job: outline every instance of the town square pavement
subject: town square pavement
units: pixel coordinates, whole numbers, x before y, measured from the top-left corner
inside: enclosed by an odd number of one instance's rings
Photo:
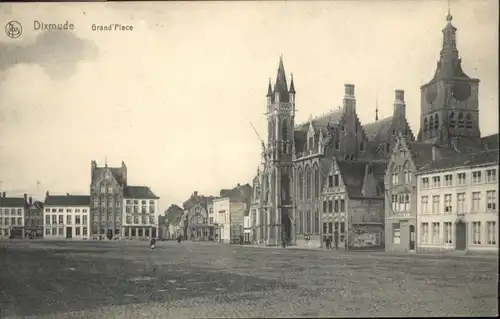
[[[493,316],[498,314],[498,263],[496,258],[479,258],[406,255],[387,255],[374,253],[298,250],[277,248],[264,249],[223,244],[183,242],[160,242],[154,252],[148,249],[148,242],[112,241],[53,242],[49,241],[2,241],[0,245],[0,318],[9,318],[145,318],[288,317],[311,317],[446,316]]]

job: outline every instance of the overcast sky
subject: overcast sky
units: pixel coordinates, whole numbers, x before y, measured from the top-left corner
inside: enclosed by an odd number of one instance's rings
[[[265,97],[269,77],[275,78],[280,54],[283,54],[286,73],[293,73],[297,92],[297,121],[304,121],[342,104],[344,82],[356,84],[357,110],[362,123],[373,122],[377,95],[381,118],[391,115],[395,89],[405,89],[408,119],[416,135],[419,128],[420,86],[431,79],[438,59],[448,6],[447,1],[325,1],[130,3],[0,4],[1,27],[8,21],[17,19],[23,26],[23,35],[11,40],[2,30],[0,39],[0,189],[20,193],[27,192],[40,198],[47,189],[54,193],[88,193],[91,159],[103,166],[106,156],[109,166],[119,166],[122,160],[128,165],[129,184],[150,186],[161,199],[162,210],[172,203],[180,204],[193,190],[217,196],[220,189],[252,181],[260,158],[260,143],[249,123],[253,123],[262,137],[266,136]],[[458,30],[457,41],[464,71],[470,76],[480,78],[480,122],[483,135],[498,133],[498,0],[462,0],[451,2],[453,23]],[[75,27],[74,33],[54,32],[48,34],[33,30],[34,19],[49,23],[71,22]],[[135,30],[130,32],[92,32],[91,24],[129,23]],[[41,183],[37,192],[37,179]]]

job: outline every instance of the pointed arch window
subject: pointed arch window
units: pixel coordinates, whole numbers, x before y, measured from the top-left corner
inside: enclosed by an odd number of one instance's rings
[[[309,137],[309,143],[308,141],[309,147],[309,149],[313,149],[314,147],[314,137],[312,136]]]
[[[303,199],[304,195],[304,191],[303,184],[304,184],[303,177],[303,173],[302,168],[300,168],[298,174],[298,183],[297,188],[299,192],[299,194],[298,194],[300,199]]]
[[[314,167],[314,196],[317,198],[319,198],[320,192],[320,183],[319,172],[319,168],[316,164]]]
[[[434,120],[434,129],[437,131],[439,128],[439,116],[440,115],[436,114]]]
[[[464,116],[462,112],[460,112],[458,116],[458,128],[464,128],[465,126]]]
[[[428,120],[426,116],[424,119],[424,129],[423,127],[424,136],[427,132],[428,130]]]
[[[466,116],[466,128],[469,129],[473,128],[471,113],[470,115],[469,112]]]
[[[409,184],[411,181],[411,168],[409,162],[406,162],[404,165],[404,176],[405,184]]]
[[[431,115],[429,119],[428,128],[430,137],[431,136],[432,136],[433,129],[434,117]]]
[[[311,169],[312,168],[308,167],[306,169],[306,180],[305,184],[306,192],[306,198],[309,199],[311,198],[311,188],[312,182],[311,173]]]
[[[288,140],[288,127],[287,120],[285,119],[283,119],[282,124],[282,139],[284,140]]]
[[[399,183],[399,174],[398,167],[394,165],[391,172],[392,180],[392,184],[394,185],[398,185]]]
[[[454,112],[451,112],[450,116],[449,114],[449,125],[451,129],[455,128],[456,122],[455,116]]]

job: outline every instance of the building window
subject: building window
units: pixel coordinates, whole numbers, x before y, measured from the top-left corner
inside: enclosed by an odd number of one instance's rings
[[[107,191],[108,193],[112,193],[113,191],[113,190],[112,186],[108,186]]]
[[[63,213],[64,211],[64,209],[58,209],[59,214],[60,213]],[[13,212],[11,213],[14,213],[14,209]]]
[[[45,218],[45,224],[48,224],[46,225],[50,224],[50,215],[46,215]]]
[[[435,188],[439,188],[440,186],[440,176],[434,176],[433,179],[433,187]]]
[[[426,222],[421,224],[421,242],[425,244],[425,242],[426,244],[428,239],[429,233],[429,224]]]
[[[334,186],[337,187],[339,186],[339,176],[340,175],[336,174],[334,176]]]
[[[404,211],[404,195],[406,194],[399,194],[398,197],[398,211],[400,212]]]
[[[407,161],[404,165],[404,179],[406,184],[410,183],[411,179],[411,171],[410,166],[408,162]]]
[[[87,227],[83,226],[85,227],[82,227],[82,234],[83,236],[87,236],[88,231]]]
[[[496,191],[487,191],[487,210],[489,211],[496,210]]]
[[[340,212],[346,212],[345,209],[345,201],[346,200],[342,199],[340,201]]]
[[[297,187],[299,191],[299,198],[302,199],[303,199],[304,194],[303,187],[304,182],[303,179],[303,174],[302,169],[299,169],[298,178],[298,185]]]
[[[480,183],[481,181],[481,171],[476,171],[472,173],[472,183]]]
[[[445,222],[444,225],[444,240],[445,244],[452,244],[452,223],[450,222]]]
[[[75,235],[77,236],[81,236],[80,229],[81,231],[80,227],[75,227]]]
[[[393,213],[397,211],[398,196],[395,194],[394,193],[391,197],[392,207],[392,211]]]
[[[432,239],[432,243],[435,244],[439,244],[440,242],[440,223],[438,222],[433,222],[432,225],[432,232],[433,230]]]
[[[410,194],[405,194],[404,197],[404,211],[407,212],[410,210]]]
[[[340,150],[340,145],[339,140],[336,140],[335,143],[335,150]]]
[[[486,224],[487,228],[487,232],[488,244],[491,245],[496,245],[496,222],[494,221],[488,221]]]
[[[479,222],[472,222],[472,240],[473,244],[481,244],[481,223]]]
[[[399,179],[398,176],[399,176],[398,167],[394,167],[393,171],[392,172],[392,183],[393,185],[397,185],[399,181],[397,180]]]
[[[59,219],[58,217],[59,221],[59,224],[63,224],[64,222],[64,216],[63,215],[59,215]]]
[[[130,215],[126,215],[126,222],[127,224],[131,224],[132,220],[132,216]]]
[[[100,193],[105,193],[106,188],[105,185],[101,185],[100,188]]]
[[[445,213],[451,213],[452,211],[452,195],[450,194],[446,194],[444,195],[445,209]]]
[[[107,202],[107,206],[108,208],[112,208],[113,206],[113,201],[112,200],[108,200]]]
[[[457,175],[458,181],[458,185],[465,185],[466,183],[466,174],[464,173],[458,173]]]
[[[364,151],[364,143],[362,142],[360,142],[359,147],[360,151]]]
[[[320,189],[319,185],[320,183],[319,170],[318,166],[315,165],[314,170],[314,197],[315,195],[317,199],[318,198],[320,193]]]
[[[396,223],[392,224],[393,245],[394,244],[400,245],[400,223]]]
[[[64,228],[60,227],[62,228],[58,228],[58,234],[59,236],[63,236],[64,234]]]
[[[448,174],[444,176],[445,178],[445,186],[452,186],[452,175],[450,174]]]
[[[458,193],[457,196],[457,213],[461,213],[461,214],[465,213],[465,193]]]
[[[440,195],[434,195],[432,198],[432,214],[439,214],[440,212]]]
[[[421,199],[421,214],[427,214],[428,212],[428,196],[422,196]]]
[[[340,212],[340,204],[339,199],[338,201],[337,199],[333,201],[334,204],[333,208],[333,212]]]
[[[75,225],[80,225],[81,223],[81,221],[80,216],[76,215],[75,218]],[[70,217],[69,215],[68,217]]]
[[[139,224],[139,216],[134,216],[134,224]]]
[[[52,236],[56,236],[57,234],[57,228],[52,228]]]
[[[327,208],[328,204],[327,201],[323,201],[323,205],[322,203],[323,207],[323,212],[326,213],[328,208],[328,206]]]
[[[425,177],[426,178],[422,178],[421,181],[421,188],[424,189],[428,189],[429,187],[429,178]]]
[[[88,217],[87,216],[83,216],[82,219],[82,223],[85,225],[87,225],[88,221]]]
[[[496,182],[496,169],[491,169],[486,171],[486,181],[489,182]]]
[[[331,212],[329,213],[333,212],[333,202],[334,201],[330,200],[328,202],[328,212]]]
[[[67,224],[70,225],[72,224],[72,216],[67,216]]]
[[[209,219],[209,223],[212,224],[213,224],[213,217],[210,217]]]
[[[481,194],[480,192],[473,192],[472,195],[472,210],[473,212],[477,212],[480,210],[480,206]]]

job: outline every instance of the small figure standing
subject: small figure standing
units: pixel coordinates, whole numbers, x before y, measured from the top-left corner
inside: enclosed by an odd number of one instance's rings
[[[156,242],[155,238],[151,238],[150,245],[152,251],[153,249],[154,251]]]
[[[180,244],[182,240],[182,235],[179,235],[177,238],[178,244]]]

